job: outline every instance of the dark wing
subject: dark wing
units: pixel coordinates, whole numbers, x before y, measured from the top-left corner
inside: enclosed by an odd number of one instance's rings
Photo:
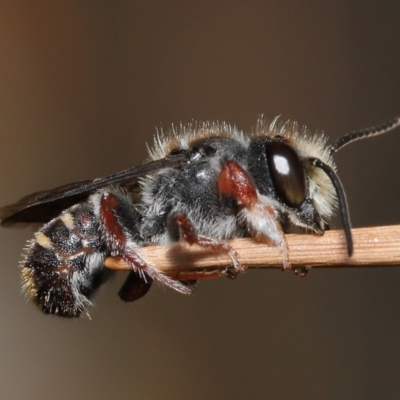
[[[125,185],[132,185],[140,177],[152,174],[164,168],[178,168],[186,164],[189,158],[188,152],[184,152],[128,169],[106,177],[93,180],[87,180],[64,185],[50,190],[37,192],[24,197],[15,203],[0,208],[0,219],[3,225],[18,222],[46,222],[58,215],[67,208],[87,198],[89,194],[95,190],[114,184]]]

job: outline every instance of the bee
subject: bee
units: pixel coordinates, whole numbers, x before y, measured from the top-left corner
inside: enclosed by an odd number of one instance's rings
[[[223,123],[194,123],[171,130],[168,135],[157,135],[153,149],[149,149],[150,159],[142,165],[102,178],[78,182],[29,195],[14,203],[0,209],[0,217],[3,225],[19,222],[46,222],[27,245],[20,263],[23,291],[44,313],[67,317],[79,317],[91,303],[90,298],[111,273],[104,265],[106,257],[120,257],[132,269],[119,293],[122,300],[132,301],[144,296],[154,280],[183,294],[191,294],[195,287],[195,281],[180,281],[166,275],[141,257],[140,249],[147,246],[185,241],[228,255],[233,263],[226,273],[230,278],[244,271],[235,251],[225,240],[240,237],[250,237],[281,249],[283,269],[290,269],[289,252],[284,233],[292,226],[320,235],[329,227],[328,222],[338,208],[340,212],[349,256],[353,250],[350,219],[344,190],[337,175],[333,154],[347,144],[359,139],[388,132],[400,125],[400,117],[381,125],[347,134],[329,146],[323,134],[312,134],[304,127],[300,127],[294,122],[282,122],[277,118],[270,123],[260,118],[252,135],[247,135],[233,126]]]

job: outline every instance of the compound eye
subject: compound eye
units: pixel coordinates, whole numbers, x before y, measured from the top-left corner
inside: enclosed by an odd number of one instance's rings
[[[268,164],[273,183],[278,195],[284,203],[291,207],[297,208],[305,201],[307,189],[306,178],[304,167],[298,156],[291,146],[279,141],[275,141],[267,143],[266,150]]]

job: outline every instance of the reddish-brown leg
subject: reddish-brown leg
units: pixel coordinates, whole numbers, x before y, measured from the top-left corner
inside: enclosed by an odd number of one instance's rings
[[[179,280],[182,281],[194,281],[202,279],[212,279],[217,278],[226,273],[223,269],[217,269],[213,270],[205,269],[206,270],[191,271],[187,271],[177,272],[174,276],[174,278]]]
[[[258,198],[256,188],[252,179],[248,173],[237,163],[229,159],[223,166],[220,173],[218,181],[218,188],[220,197],[222,201],[227,198],[234,199],[237,204],[249,208],[253,206],[257,202]]]
[[[218,278],[224,275],[230,279],[234,279],[238,276],[238,271],[227,268],[223,268],[221,269],[217,269],[213,270],[207,269],[187,272],[187,271],[178,272],[174,274],[174,278],[180,281],[184,282],[188,282],[207,279],[213,279]]]
[[[184,294],[191,294],[194,290],[193,286],[182,283],[167,276],[162,272],[156,268],[149,265],[145,262],[135,250],[138,246],[135,241],[131,231],[124,225],[131,226],[131,221],[126,221],[126,205],[123,198],[110,192],[104,192],[100,200],[100,230],[110,252],[111,256],[116,257],[120,256],[132,269],[140,274],[142,270],[145,274],[141,274],[146,282],[146,276],[154,280],[166,285]]]
[[[128,276],[118,293],[118,294],[122,301],[129,302],[135,301],[143,297],[147,293],[151,286],[153,281],[150,277],[144,277],[136,271],[131,271]]]
[[[228,244],[222,241],[216,240],[217,239],[208,238],[198,234],[194,226],[187,216],[183,214],[178,214],[174,216],[171,222],[174,224],[176,224],[179,230],[180,238],[190,244],[196,244],[200,246],[205,248],[209,248],[217,252],[225,253],[231,258],[234,268],[234,272],[239,273],[244,271],[245,269],[238,260],[236,251]],[[230,277],[234,277],[235,274],[231,271],[226,274]]]
[[[277,218],[270,200],[265,196],[259,196],[254,183],[250,175],[235,161],[229,160],[223,166],[220,173],[218,181],[218,187],[221,203],[236,204],[238,208],[238,215],[241,221],[245,223],[249,232],[255,239],[264,240],[276,246],[280,247],[283,255],[283,265],[284,269],[289,268],[290,264],[288,258],[288,247],[285,239],[283,230]]]

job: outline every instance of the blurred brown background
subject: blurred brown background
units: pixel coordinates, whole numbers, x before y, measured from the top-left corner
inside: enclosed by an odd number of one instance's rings
[[[289,1],[222,1],[218,2],[140,1],[38,1],[34,2],[4,1],[0,7],[0,114],[1,150],[0,201],[3,206],[28,193],[81,179],[103,176],[139,163],[146,155],[146,142],[151,142],[156,127],[194,120],[225,120],[247,131],[255,124],[258,114],[294,119],[314,130],[324,130],[332,139],[354,129],[370,126],[400,114],[400,1],[303,2]],[[0,283],[0,397],[6,399],[278,399],[391,399],[400,397],[400,268],[312,270],[304,280],[280,271],[251,271],[234,282],[223,279],[202,283],[191,299],[157,286],[142,301],[128,305],[121,303],[116,294],[123,276],[108,284],[96,298],[90,320],[67,321],[42,315],[21,296],[17,265],[24,242],[32,236],[34,229],[1,229],[0,252],[2,275]],[[400,223],[398,171],[400,146],[400,131],[347,147],[336,156],[340,176],[346,189],[354,226]]]

